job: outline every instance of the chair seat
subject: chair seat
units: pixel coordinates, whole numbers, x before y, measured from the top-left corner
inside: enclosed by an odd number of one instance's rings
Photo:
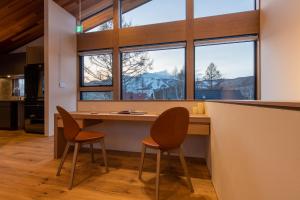
[[[105,135],[104,134],[100,132],[90,131],[80,131],[76,137],[75,140],[75,142],[85,142],[96,141],[100,139],[104,138]]]
[[[159,149],[160,148],[159,144],[156,143],[152,138],[153,137],[148,136],[150,137],[146,137],[142,142],[143,144],[151,148]]]

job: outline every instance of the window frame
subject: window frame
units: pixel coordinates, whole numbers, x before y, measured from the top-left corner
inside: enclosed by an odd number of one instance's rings
[[[259,26],[257,21],[259,18],[260,0],[255,0],[256,10],[247,12],[233,13],[228,15],[207,17],[205,21],[194,18],[194,0],[186,0],[186,16],[185,20],[178,22],[170,22],[137,26],[122,29],[120,26],[121,12],[120,0],[113,0],[113,30],[89,33],[83,33],[78,35],[78,52],[85,52],[97,49],[111,49],[113,57],[112,67],[113,71],[113,86],[109,87],[102,86],[90,87],[81,87],[79,77],[80,71],[80,62],[78,58],[77,70],[79,81],[77,81],[77,97],[78,101],[86,101],[80,99],[80,91],[108,91],[113,92],[113,101],[128,101],[121,98],[122,92],[122,65],[121,48],[140,46],[149,46],[159,44],[186,42],[185,53],[185,98],[181,100],[141,100],[144,101],[177,101],[196,100],[195,97],[195,48],[194,41],[207,40],[219,38],[230,38],[254,34],[259,36]],[[259,37],[255,44],[255,79],[255,93],[256,99],[260,99],[261,95],[260,42]],[[207,23],[202,23],[207,20],[216,23],[224,23],[229,26],[224,26],[220,29],[211,28]],[[149,31],[154,35],[149,38],[143,37]],[[229,31],[235,26],[241,26],[235,31]],[[182,29],[178,30],[179,24]],[[129,34],[129,28],[132,33]],[[160,39],[157,37],[163,35]],[[92,41],[96,39],[96,43]]]
[[[79,61],[79,78],[78,82],[79,88],[78,93],[78,99],[81,101],[109,101],[107,100],[82,100],[82,92],[112,92],[113,95],[114,89],[114,81],[113,64],[112,65],[112,80],[111,85],[100,85],[86,86],[82,83],[84,83],[84,66],[83,68],[84,62],[84,56],[98,55],[111,54],[112,56],[112,63],[113,61],[113,57],[114,57],[112,49],[104,49],[100,50],[92,51],[80,52],[78,53]],[[111,99],[114,100],[114,98]]]
[[[254,35],[250,34],[251,35],[235,36],[231,37],[215,38],[204,40],[195,40],[194,45],[194,72],[194,76],[196,76],[195,72],[196,70],[196,48],[200,46],[209,46],[226,44],[230,44],[248,42],[253,42],[254,48],[253,46],[254,54],[254,67],[254,95],[254,99],[252,100],[258,100],[258,66],[259,68],[258,61],[258,45],[259,39],[258,35]],[[196,96],[196,77],[194,77],[194,84],[193,82],[194,88],[194,95],[193,99],[195,100],[202,101],[206,101],[206,99],[197,99]],[[221,100],[227,100],[225,99],[207,99],[208,101]],[[200,41],[201,41],[205,42],[202,44],[196,43]],[[236,100],[234,99],[229,99],[232,100]]]
[[[129,47],[126,47],[120,48],[120,69],[119,67],[120,73],[120,101],[171,101],[183,101],[187,100],[187,55],[186,57],[187,51],[186,42],[179,42],[175,43],[156,44],[150,45],[141,45]],[[122,71],[123,65],[123,61],[122,56],[123,58],[123,53],[137,52],[146,51],[152,51],[167,50],[171,50],[173,49],[184,49],[184,79],[185,77],[184,84],[184,95],[183,99],[160,99],[156,100],[148,99],[124,99],[123,94],[123,69]]]

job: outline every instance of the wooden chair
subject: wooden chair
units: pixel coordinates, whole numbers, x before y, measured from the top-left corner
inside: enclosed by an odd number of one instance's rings
[[[72,189],[73,185],[74,174],[77,160],[78,153],[81,146],[81,145],[86,144],[90,144],[91,158],[93,163],[94,161],[94,155],[93,144],[98,142],[101,144],[104,161],[106,172],[108,172],[107,159],[104,140],[105,135],[104,134],[100,132],[88,131],[81,130],[79,126],[75,120],[73,118],[66,110],[59,106],[57,106],[57,109],[62,118],[64,126],[64,136],[67,141],[67,144],[64,151],[58,170],[56,175],[59,176],[70,147],[71,145],[75,146],[74,150],[73,161],[71,172],[71,176],[69,185],[69,189]]]
[[[184,170],[185,175],[187,178],[188,185],[191,192],[195,192],[194,191],[188,171],[184,156],[183,151],[181,146],[186,136],[188,130],[189,118],[189,112],[186,108],[180,107],[175,107],[177,108],[172,108],[162,113],[154,123],[151,128],[150,137],[145,138],[142,143],[141,162],[139,172],[139,178],[141,179],[143,167],[146,148],[149,148],[157,150],[157,158],[156,181],[156,200],[160,199],[159,198],[159,192],[160,170],[160,165],[161,157],[162,153],[167,152],[168,154],[175,151],[179,153],[180,160]]]

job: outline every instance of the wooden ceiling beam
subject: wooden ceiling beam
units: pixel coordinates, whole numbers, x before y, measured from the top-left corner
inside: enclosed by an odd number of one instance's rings
[[[86,0],[82,6],[83,6],[82,15],[82,19],[85,19],[91,17],[91,16],[96,14],[103,10],[104,10],[109,7],[113,5],[113,0],[100,0],[99,2],[95,3],[93,2],[96,0]]]
[[[83,30],[86,31],[87,31],[112,19],[113,17],[113,8],[111,7],[99,13],[88,19],[83,21],[82,26],[83,24]]]

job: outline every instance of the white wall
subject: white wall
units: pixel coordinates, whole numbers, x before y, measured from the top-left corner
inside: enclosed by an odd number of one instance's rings
[[[261,74],[262,100],[279,100],[291,101],[300,100],[300,42],[300,25],[299,21],[300,17],[300,0],[261,0]]]
[[[285,110],[237,105],[233,105],[218,103],[206,103],[207,112],[211,119],[211,161],[212,179],[215,189],[220,200],[300,200],[300,195],[300,111],[295,111]]]
[[[51,0],[45,0],[45,131],[47,135],[54,135],[54,114],[56,111],[56,106],[61,105],[70,110],[76,110],[77,80],[77,58],[76,35],[75,31],[76,23],[76,19],[70,14]],[[59,87],[60,80],[64,82],[65,86],[64,88]]]
[[[26,52],[26,48],[28,47],[43,46],[44,46],[44,38],[43,36],[39,38],[19,48],[11,52],[12,53],[24,53]]]

